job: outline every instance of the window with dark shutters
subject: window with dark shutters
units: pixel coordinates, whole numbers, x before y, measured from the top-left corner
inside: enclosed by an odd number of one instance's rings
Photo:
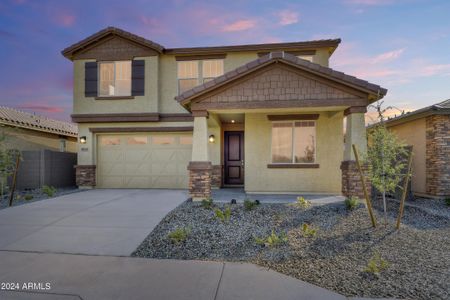
[[[86,62],[85,65],[85,97],[96,97],[97,95],[97,83],[98,81],[97,62]]]
[[[145,61],[143,60],[133,60],[132,63],[132,96],[143,96],[145,92]]]

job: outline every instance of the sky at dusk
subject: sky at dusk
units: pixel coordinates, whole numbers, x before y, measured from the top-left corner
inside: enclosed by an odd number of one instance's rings
[[[407,110],[417,109],[450,98],[450,0],[375,0],[231,1],[167,0],[157,1],[129,0],[125,1],[107,0],[86,1],[82,0],[0,0],[0,105],[9,106],[63,120],[70,120],[72,101],[72,64],[60,54],[62,49],[108,26],[115,26],[152,40],[166,47],[185,47],[298,41],[318,39],[342,38],[342,42],[330,61],[330,67],[381,85],[389,90],[385,103]]]

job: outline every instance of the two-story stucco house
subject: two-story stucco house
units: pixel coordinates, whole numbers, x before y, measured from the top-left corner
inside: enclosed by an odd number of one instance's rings
[[[79,124],[79,143],[77,174],[78,185],[82,187],[117,188],[188,188],[193,198],[209,197],[212,187],[243,186],[247,192],[302,192],[307,193],[350,194],[358,179],[350,144],[356,144],[363,153],[367,149],[364,116],[367,105],[384,96],[387,91],[381,87],[328,68],[329,58],[340,43],[339,39],[287,43],[185,48],[166,48],[154,42],[119,29],[109,27],[63,50],[63,55],[74,63],[74,77],[73,121]],[[347,144],[343,144],[343,118],[346,118]]]

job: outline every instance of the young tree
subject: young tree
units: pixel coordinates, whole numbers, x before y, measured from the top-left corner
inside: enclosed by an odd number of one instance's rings
[[[20,155],[20,152],[18,150],[12,149],[9,146],[7,142],[7,137],[3,129],[0,126],[0,196],[3,197],[7,189],[8,178],[14,173],[16,163],[17,155]]]
[[[369,143],[367,153],[365,159],[371,167],[369,177],[374,188],[382,194],[383,200],[384,220],[385,226],[387,222],[386,193],[394,193],[404,177],[404,171],[406,166],[406,162],[403,158],[407,157],[407,150],[404,144],[399,141],[395,135],[386,128],[384,121],[385,119],[384,114],[390,107],[382,109],[383,102],[379,102],[374,106],[377,111],[379,122],[368,131]]]

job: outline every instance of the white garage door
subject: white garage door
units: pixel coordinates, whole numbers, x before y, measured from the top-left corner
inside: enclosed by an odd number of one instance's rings
[[[174,133],[153,133],[149,134],[143,133],[141,134],[117,134],[99,135],[97,139],[97,151],[98,155],[97,172],[97,187],[103,188],[188,188],[188,174],[187,167],[191,158],[192,146],[192,134]]]

